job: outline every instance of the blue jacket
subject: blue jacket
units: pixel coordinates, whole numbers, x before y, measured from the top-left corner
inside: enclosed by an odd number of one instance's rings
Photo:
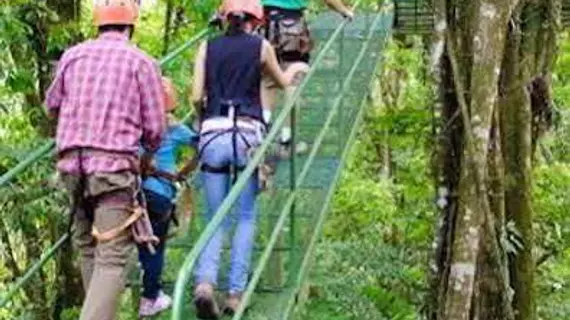
[[[176,157],[177,149],[182,146],[195,147],[195,141],[197,140],[198,134],[183,124],[175,124],[177,125],[170,126],[163,135],[161,144],[154,156],[154,164],[157,170],[174,174],[176,174],[177,169],[176,164]],[[169,199],[173,199],[176,195],[176,190],[172,182],[164,178],[158,177],[149,177],[143,181],[143,190],[154,192]]]

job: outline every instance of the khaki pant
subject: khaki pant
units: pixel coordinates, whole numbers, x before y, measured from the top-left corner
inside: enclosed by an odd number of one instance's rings
[[[93,225],[101,232],[105,232],[120,225],[130,216],[133,203],[132,199],[137,186],[136,177],[132,172],[126,172],[92,174],[87,176],[84,196],[89,199],[93,209],[93,217],[89,217],[86,211],[82,208],[77,208],[74,221],[75,228],[74,241],[80,250],[81,258],[81,270],[83,283],[86,293],[80,319],[85,320],[114,320],[125,283],[126,275],[126,266],[134,244],[129,227],[113,240],[98,244],[91,234]],[[79,177],[68,174],[62,174],[62,180],[68,190],[72,195],[79,183]]]

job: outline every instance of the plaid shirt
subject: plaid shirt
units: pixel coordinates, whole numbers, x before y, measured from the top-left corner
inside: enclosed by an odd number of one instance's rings
[[[78,45],[65,52],[58,65],[56,76],[46,95],[46,106],[50,114],[59,116],[56,140],[59,155],[58,170],[69,173],[76,173],[80,171],[79,156],[66,152],[82,148],[86,150],[82,156],[81,169],[87,174],[98,172],[115,172],[127,169],[134,169],[133,164],[137,159],[141,144],[147,150],[153,151],[158,148],[165,125],[164,96],[161,80],[161,72],[156,62],[129,43],[128,36],[115,32],[107,32],[94,39]]]

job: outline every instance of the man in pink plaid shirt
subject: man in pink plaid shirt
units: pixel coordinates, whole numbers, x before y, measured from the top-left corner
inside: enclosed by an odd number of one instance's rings
[[[133,212],[134,197],[138,189],[138,151],[141,145],[147,150],[153,151],[159,146],[165,125],[164,91],[161,82],[161,73],[157,63],[132,45],[129,40],[138,16],[138,4],[133,0],[96,1],[94,10],[95,22],[99,29],[99,38],[84,42],[68,50],[60,60],[55,78],[47,93],[46,106],[50,114],[58,119],[56,142],[59,159],[57,166],[63,181],[72,196],[75,228],[74,239],[81,251],[82,278],[86,296],[81,315],[84,320],[114,320],[124,283],[126,266],[133,244],[130,228],[120,228],[126,225]],[[95,238],[91,232],[95,230],[102,234],[120,231],[110,239]]]

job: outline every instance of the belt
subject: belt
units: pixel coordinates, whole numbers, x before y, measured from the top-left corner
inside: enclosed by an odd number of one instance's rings
[[[138,173],[140,169],[140,163],[139,159],[136,155],[129,152],[115,151],[110,151],[88,147],[78,147],[60,151],[57,156],[59,160],[74,158],[82,158],[88,156],[97,157],[118,158],[127,160],[130,164],[131,168],[129,169],[134,173]],[[80,164],[82,163],[82,159],[79,159]]]
[[[201,126],[201,136],[208,133],[229,130],[234,128],[234,123],[232,119],[224,117],[218,117],[210,119],[204,121]],[[252,120],[238,119],[236,123],[237,128],[241,130],[255,132],[264,132],[264,125],[258,121]]]

